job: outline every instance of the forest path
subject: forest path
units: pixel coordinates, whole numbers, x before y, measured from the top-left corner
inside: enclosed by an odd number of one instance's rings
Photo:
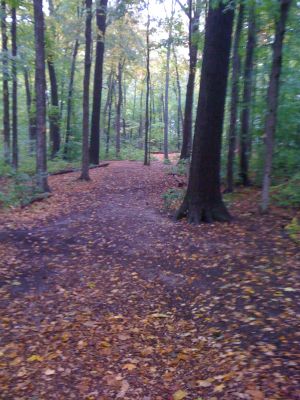
[[[296,381],[297,333],[297,297],[300,282],[296,278],[299,254],[296,244],[289,239],[282,228],[286,221],[283,216],[258,216],[249,196],[240,196],[232,207],[236,217],[233,223],[196,226],[173,222],[163,209],[161,195],[176,183],[173,177],[166,174],[162,163],[154,162],[149,169],[138,162],[111,162],[109,166],[91,171],[92,182],[76,182],[77,173],[49,178],[54,193],[50,199],[22,210],[0,214],[1,297],[2,314],[0,360],[4,370],[1,377],[1,399],[113,399],[120,398],[150,400],[169,399],[300,399]]]

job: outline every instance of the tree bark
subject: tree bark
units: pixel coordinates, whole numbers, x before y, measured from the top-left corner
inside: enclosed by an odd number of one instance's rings
[[[192,156],[189,180],[186,196],[176,215],[177,220],[187,215],[189,223],[198,224],[202,221],[206,222],[219,221],[230,221],[230,216],[222,200],[220,184],[221,144],[227,81],[234,11],[226,7],[221,1],[216,8],[210,7],[206,23],[206,28],[200,88]]]
[[[8,38],[7,33],[6,10],[6,2],[1,0],[1,24],[2,46],[2,51],[3,55],[2,58],[3,78],[2,82],[3,86],[3,127],[4,149],[4,160],[6,164],[10,164],[10,118],[9,95],[9,88],[8,83],[9,79],[8,68]]]
[[[243,81],[244,79],[244,86],[242,106],[241,121],[240,148],[240,176],[243,186],[250,186],[249,171],[249,152],[250,130],[250,114],[252,94],[253,84],[254,51],[256,43],[256,34],[255,11],[255,6],[251,5],[249,10],[248,27],[248,34],[244,72]]]
[[[51,150],[51,157],[52,159],[56,156],[60,149],[60,122],[59,105],[58,90],[56,73],[52,57],[50,54],[47,61],[48,71],[50,80],[51,96],[51,105],[49,113],[50,130]]]
[[[48,185],[47,172],[46,141],[46,99],[45,95],[46,91],[45,57],[45,38],[44,25],[43,2],[42,0],[34,0],[34,20],[35,42],[35,79],[36,101],[36,121],[37,133],[36,156],[37,186],[41,192],[49,192],[50,190]]]
[[[244,5],[240,4],[235,33],[234,40],[233,48],[232,67],[232,81],[231,96],[230,117],[230,121],[228,133],[228,145],[227,168],[227,185],[226,192],[230,193],[233,192],[234,186],[234,162],[236,143],[237,117],[239,98],[239,81],[241,66],[241,62],[239,52],[239,48],[242,30],[243,26],[244,14]]]
[[[150,23],[149,4],[149,0],[148,0],[147,5],[147,13],[148,13],[147,17],[146,40],[146,93],[145,116],[145,134],[144,157],[144,164],[145,166],[150,165],[149,139],[149,108],[150,86],[150,44],[149,40],[150,32]]]
[[[183,116],[181,102],[182,102],[181,97],[181,88],[178,67],[177,55],[176,54],[175,48],[173,45],[173,51],[175,64],[176,80],[177,92],[176,90],[177,96],[177,131],[178,137],[177,146],[179,151],[180,149],[180,139],[182,135],[181,134],[181,129],[183,125]]]
[[[88,181],[90,180],[89,173],[89,91],[90,81],[91,59],[91,36],[92,32],[91,28],[92,16],[92,0],[85,0],[86,15],[85,32],[85,49],[84,70],[83,93],[83,111],[82,134],[82,167],[80,179]]]
[[[121,111],[123,99],[122,86],[122,79],[123,63],[119,60],[118,67],[118,74],[117,78],[118,82],[118,97],[116,109],[116,155],[117,159],[120,155],[121,141]]]
[[[169,92],[170,70],[170,57],[171,51],[172,31],[170,27],[169,31],[169,35],[167,45],[166,65],[165,86],[165,94],[164,99],[165,97],[164,118],[164,159],[168,159],[169,158],[168,154],[169,128]]]
[[[91,131],[89,155],[91,164],[99,164],[100,150],[100,123],[101,107],[101,103],[103,80],[103,65],[105,46],[106,17],[107,7],[107,0],[97,0],[96,17],[97,27],[96,58],[95,63],[93,97],[93,103],[91,127]]]
[[[200,11],[199,0],[196,1],[196,7],[192,16],[192,0],[189,0],[189,10],[188,14],[189,22],[189,74],[188,78],[186,94],[184,115],[183,126],[183,138],[180,159],[189,159],[190,157],[192,142],[192,131],[193,115],[194,93],[195,78],[197,61],[197,52],[198,54],[197,44],[194,39],[199,33],[199,27]]]
[[[69,145],[71,134],[71,120],[72,110],[73,98],[74,80],[76,64],[76,60],[78,52],[79,46],[79,41],[80,40],[76,39],[74,45],[72,56],[71,69],[70,73],[70,77],[68,89],[67,108],[66,130],[66,134],[64,150],[64,159],[68,158],[69,149]]]
[[[106,140],[106,157],[109,153],[110,137],[111,124],[112,110],[113,101],[115,90],[115,83],[114,79],[113,72],[111,72],[111,82],[110,91],[109,95],[110,95],[108,102],[108,119],[107,123]]]
[[[34,101],[32,98],[31,91],[29,75],[27,66],[24,69],[24,77],[26,96],[26,102],[28,118],[28,130],[29,148],[29,152],[31,155],[35,151],[36,145],[36,122],[35,113],[33,109],[33,105]]]
[[[278,21],[276,22],[275,37],[273,48],[273,58],[269,83],[267,99],[267,113],[264,132],[265,142],[265,160],[263,176],[263,182],[261,206],[261,211],[266,213],[269,203],[269,190],[271,182],[272,161],[277,118],[277,113],[281,71],[282,65],[282,51],[285,32],[289,9],[292,3],[292,0],[279,0],[280,8],[280,13]]]
[[[13,79],[12,88],[12,165],[15,170],[19,169],[18,168],[19,161],[18,142],[18,105],[17,98],[18,92],[17,83],[18,85],[17,78],[17,66],[16,62],[17,52],[17,21],[16,8],[12,6],[11,13],[11,29],[12,51],[12,81]]]

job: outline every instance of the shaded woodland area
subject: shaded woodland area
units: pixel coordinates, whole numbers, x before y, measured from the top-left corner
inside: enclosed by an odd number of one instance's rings
[[[195,130],[204,132],[205,127],[195,127],[197,112],[206,112],[198,100],[201,75],[204,89],[207,80],[201,70],[205,55],[205,43],[209,38],[209,28],[206,24],[210,9],[215,11],[219,5],[202,0],[184,2],[172,0],[166,2],[100,1],[84,3],[75,0],[62,2],[53,0],[48,2],[1,1],[2,70],[1,103],[2,132],[1,149],[1,175],[8,178],[8,187],[1,192],[1,203],[6,204],[18,203],[20,196],[30,198],[48,190],[46,179],[48,173],[82,166],[82,179],[88,179],[88,165],[98,165],[101,159],[141,159],[148,166],[153,152],[163,152],[166,163],[170,152],[180,152],[180,164],[189,164]],[[215,150],[206,150],[207,143],[200,144],[205,154],[210,154],[205,166],[221,164],[216,166],[215,178],[230,194],[237,185],[263,187],[262,198],[258,205],[266,212],[270,199],[270,185],[272,198],[281,204],[299,205],[299,79],[298,75],[299,53],[299,5],[297,1],[240,1],[236,5],[224,3],[225,14],[235,7],[235,20],[231,21],[229,45],[231,62],[228,67],[223,63],[215,73],[217,80],[222,72],[227,95],[217,112],[217,99],[225,96],[217,92],[223,84],[219,83],[213,88],[211,110],[219,120],[219,139],[217,154]],[[207,63],[214,65],[220,60],[211,54]],[[202,173],[198,171],[194,173],[196,181]],[[220,21],[220,32],[225,25]]]
[[[0,398],[4,400],[58,400],[62,399],[103,400],[300,400],[299,372],[300,154],[300,1],[293,0],[1,0],[0,115],[1,132],[0,149]]]

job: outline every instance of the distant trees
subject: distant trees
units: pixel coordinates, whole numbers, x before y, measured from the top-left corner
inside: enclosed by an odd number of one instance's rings
[[[239,99],[239,82],[241,65],[240,54],[240,43],[243,25],[244,15],[244,5],[242,2],[239,7],[238,15],[235,33],[234,38],[233,49],[232,62],[231,93],[230,115],[229,118],[228,141],[227,169],[227,184],[226,191],[229,193],[233,191],[234,185],[234,163],[236,143],[237,129],[237,122]]]
[[[189,27],[188,39],[189,55],[189,72],[186,93],[184,114],[182,143],[180,159],[187,159],[190,157],[192,141],[193,112],[194,96],[194,90],[196,70],[198,49],[199,19],[200,21],[201,4],[201,0],[192,1],[194,0],[188,0],[188,7],[186,8],[179,2],[182,8],[188,17]]]
[[[105,0],[88,1],[54,0],[33,2],[40,7],[44,4],[45,23],[43,30],[36,18],[37,9],[28,2],[16,0],[0,0],[1,56],[0,118],[1,122],[0,169],[17,177],[25,171],[30,175],[34,174],[35,156],[40,190],[47,190],[47,156],[50,169],[70,168],[69,163],[77,165],[82,161],[82,179],[88,179],[90,164],[98,164],[101,158],[138,158],[148,165],[152,151],[160,151],[168,158],[170,152],[181,151],[180,159],[190,159],[194,121],[194,92],[198,93],[198,67],[203,63],[199,106],[197,110],[192,172],[187,195],[181,215],[187,214],[192,221],[228,218],[225,211],[220,215],[219,173],[220,127],[222,118],[221,103],[227,62],[224,57],[224,50],[228,43],[224,39],[218,48],[219,56],[211,59],[212,37],[210,28],[204,30],[204,21],[209,15],[209,23],[221,5],[227,19],[234,2],[226,0],[174,0],[168,3],[154,0],[109,2]],[[296,29],[300,20],[300,7],[298,3],[286,0],[236,1],[237,11],[231,67],[231,87],[227,94],[223,136],[221,175],[229,193],[238,185],[264,185],[262,210],[267,208],[270,185],[283,183],[297,173],[299,166],[299,129],[300,109],[298,103],[300,88],[300,40]],[[281,91],[279,96],[279,76],[281,72],[282,47],[284,37],[286,44],[282,67]],[[34,28],[46,34],[43,52],[38,54],[43,43]],[[228,25],[221,17],[215,34]],[[153,5],[161,11],[161,15],[150,15]],[[48,73],[43,77],[42,55]],[[222,58],[225,68],[214,69]],[[90,88],[90,72],[94,72],[93,83]],[[205,35],[206,41],[204,52],[202,48]],[[285,35],[283,26],[289,26]]]
[[[12,53],[12,78],[13,82],[12,87],[12,165],[15,170],[17,170],[19,162],[18,141],[18,105],[17,98],[18,92],[17,69],[17,60],[16,62],[17,54],[17,18],[16,7],[17,6],[13,5],[11,11],[11,31]]]
[[[7,23],[7,13],[6,2],[2,0],[1,3],[1,25],[2,47],[2,77],[3,115],[3,141],[4,159],[7,165],[10,163],[10,123],[9,92],[8,81],[9,83],[8,62],[8,46]]]
[[[265,139],[265,159],[263,175],[263,185],[262,194],[261,209],[264,213],[267,209],[269,204],[269,191],[271,180],[271,175],[274,141],[274,137],[276,129],[277,115],[278,101],[280,82],[280,78],[282,66],[282,51],[287,19],[292,0],[278,0],[280,9],[279,16],[277,19],[275,27],[275,37],[273,45],[273,57],[269,83],[267,101],[267,114],[265,124],[265,129],[264,133]]]
[[[220,3],[216,8],[209,7],[206,25],[199,97],[189,180],[187,191],[183,202],[176,215],[177,219],[187,216],[189,222],[197,224],[201,222],[224,221],[230,221],[230,216],[222,200],[220,183],[221,142],[228,70],[234,12],[231,8],[226,9],[224,5]]]
[[[240,175],[241,181],[244,186],[250,186],[249,169],[250,145],[251,141],[250,134],[250,115],[253,87],[253,85],[254,50],[256,41],[255,6],[253,2],[249,7],[248,24],[248,31],[245,60],[243,78],[244,86],[243,93],[241,117],[240,144]]]
[[[48,185],[47,172],[46,141],[46,86],[45,63],[45,42],[44,23],[43,4],[43,0],[34,0],[34,26],[35,48],[35,84],[36,106],[36,129],[37,133],[36,154],[36,163],[37,183],[38,187],[41,192],[47,192],[51,190]]]
[[[92,40],[91,33],[92,9],[92,0],[86,0],[85,3],[85,45],[84,68],[83,93],[83,109],[82,132],[82,166],[80,179],[88,181],[90,180],[89,173],[89,146],[88,148],[89,140],[89,97],[90,81],[91,59],[91,44]]]
[[[97,25],[96,48],[94,80],[93,93],[93,100],[92,119],[91,126],[90,147],[89,151],[90,163],[95,164],[99,164],[100,131],[101,100],[102,96],[103,74],[103,66],[106,24],[107,4],[107,0],[96,0],[96,19]]]

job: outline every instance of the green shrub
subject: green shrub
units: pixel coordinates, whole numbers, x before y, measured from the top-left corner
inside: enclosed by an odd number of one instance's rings
[[[291,239],[298,243],[300,243],[300,223],[297,217],[294,217],[291,222],[291,223],[286,226],[285,229],[289,235]]]
[[[300,206],[300,173],[296,173],[291,179],[284,183],[280,185],[276,186],[272,188],[271,193],[272,198],[275,203],[281,206],[285,206],[298,207]]]
[[[162,196],[162,197],[164,201],[164,207],[167,209],[173,209],[178,207],[183,199],[185,195],[185,190],[183,189],[179,189],[171,188],[173,189],[168,189]]]

